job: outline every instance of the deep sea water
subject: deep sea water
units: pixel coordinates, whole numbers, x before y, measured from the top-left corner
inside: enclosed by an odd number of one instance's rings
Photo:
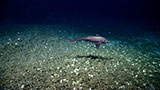
[[[68,90],[103,90],[101,89],[113,90],[117,89],[124,90],[158,90],[160,86],[160,34],[156,33],[132,34],[128,35],[112,34],[105,36],[110,42],[109,44],[103,45],[98,49],[96,49],[93,43],[83,42],[75,42],[71,43],[69,40],[80,37],[91,35],[95,35],[96,33],[81,31],[81,29],[77,27],[68,26],[64,25],[25,25],[22,24],[18,25],[1,25],[0,28],[2,33],[0,39],[0,86],[5,89],[18,90],[27,90],[31,89],[38,90],[40,89],[45,90],[55,89]],[[103,33],[98,33],[96,34],[102,35],[106,35]]]

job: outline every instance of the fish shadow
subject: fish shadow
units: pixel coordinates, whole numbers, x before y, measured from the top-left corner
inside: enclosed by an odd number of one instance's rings
[[[76,58],[84,58],[95,59],[108,60],[112,60],[114,58],[110,57],[105,57],[92,55],[86,55],[88,56],[82,55],[77,55]]]

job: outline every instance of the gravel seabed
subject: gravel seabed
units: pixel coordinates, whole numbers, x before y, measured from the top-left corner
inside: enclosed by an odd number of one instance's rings
[[[5,32],[5,34],[0,37],[0,86],[4,88],[4,90],[68,90],[113,90],[117,89],[122,90],[156,90],[160,89],[160,37],[152,35],[136,36],[123,36],[118,38],[113,36],[106,38],[111,42],[106,45],[101,45],[100,49],[96,49],[93,43],[83,42],[69,42],[68,40],[80,37],[91,35],[93,33],[86,33],[82,32],[76,27],[67,26],[63,25],[0,25],[0,29],[4,31],[10,30],[12,32]]]

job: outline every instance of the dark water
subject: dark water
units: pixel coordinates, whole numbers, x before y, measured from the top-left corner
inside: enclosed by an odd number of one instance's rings
[[[76,1],[72,0],[64,1],[66,0],[45,0],[47,1],[39,0],[22,0],[24,1],[17,0],[11,1],[13,0],[1,0],[0,11],[1,9],[0,21],[1,23],[5,23],[30,24],[56,24],[58,23],[63,24],[61,23],[70,24],[80,24],[84,25],[89,22],[89,23],[96,24],[106,24],[113,27],[122,26],[126,26],[127,23],[128,27],[133,26],[147,26],[155,28],[154,30],[159,28],[159,19],[160,21],[158,10],[159,6],[157,1],[153,0],[140,0],[142,1],[136,0],[132,1],[124,0],[120,1],[116,0],[115,1],[107,0],[109,1],[103,0],[99,1],[87,0],[80,0]]]
[[[36,90],[42,89],[43,90],[95,90],[135,90],[159,90],[160,84],[160,18],[158,1],[154,0],[136,0],[132,1],[126,0],[101,0],[97,1],[93,0],[1,0],[0,3],[0,88],[18,90],[27,90],[31,89]],[[78,42],[70,42],[68,41],[77,38],[84,37],[87,36],[102,36],[108,40],[109,44],[102,44],[99,49],[96,49],[94,43],[86,42],[82,41]]]

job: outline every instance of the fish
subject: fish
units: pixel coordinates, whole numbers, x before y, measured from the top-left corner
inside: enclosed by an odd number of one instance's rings
[[[71,40],[70,41],[70,42],[81,41],[86,41],[91,42],[96,44],[96,48],[98,49],[99,48],[101,44],[105,44],[110,42],[105,38],[101,36],[86,36],[88,37],[83,37]]]

